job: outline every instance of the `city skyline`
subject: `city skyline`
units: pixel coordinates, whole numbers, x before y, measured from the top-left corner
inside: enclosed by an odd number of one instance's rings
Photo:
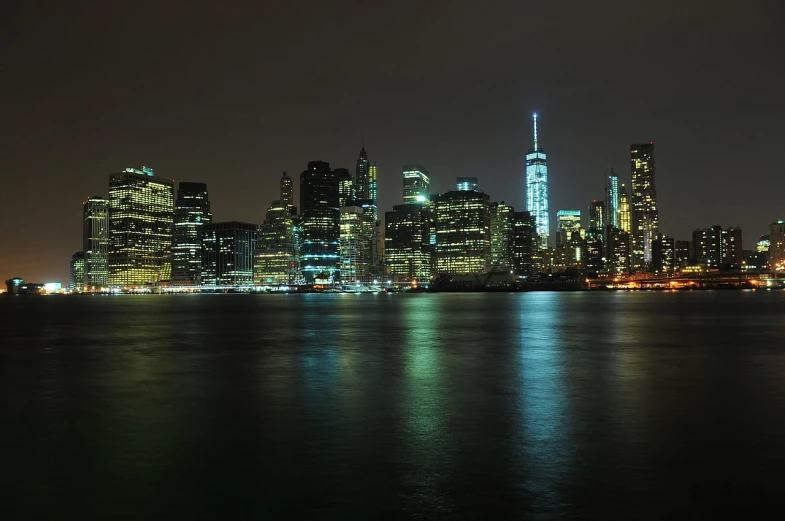
[[[215,220],[262,223],[270,201],[275,199],[281,170],[296,176],[308,161],[320,159],[351,172],[362,144],[378,166],[379,215],[400,203],[400,166],[420,163],[430,171],[432,194],[451,190],[457,177],[476,177],[490,198],[524,210],[522,174],[531,133],[530,114],[537,111],[546,123],[551,221],[559,209],[586,208],[591,199],[604,199],[603,182],[611,167],[630,191],[629,144],[655,142],[659,230],[678,240],[689,240],[692,230],[717,225],[744,228],[745,250],[774,222],[785,216],[785,204],[778,195],[785,187],[776,158],[784,107],[775,87],[782,83],[782,40],[770,12],[697,2],[678,9],[678,24],[673,18],[674,6],[665,3],[650,7],[644,18],[622,2],[602,8],[579,5],[566,15],[554,6],[510,6],[502,12],[462,12],[435,4],[391,13],[376,5],[363,12],[362,19],[377,26],[377,36],[363,45],[349,38],[320,38],[352,26],[360,15],[346,2],[329,7],[317,7],[305,18],[289,5],[280,8],[277,25],[258,31],[264,12],[226,13],[215,33],[238,35],[215,49],[210,38],[200,42],[197,29],[176,40],[159,30],[140,40],[131,36],[148,23],[163,27],[176,20],[195,29],[213,20],[212,12],[196,4],[185,21],[175,9],[160,9],[152,23],[144,9],[109,7],[76,20],[64,6],[21,6],[6,17],[5,67],[9,79],[0,88],[7,105],[2,127],[6,198],[0,210],[3,222],[15,222],[32,195],[47,201],[28,224],[47,228],[50,240],[43,243],[21,228],[11,227],[0,248],[0,271],[32,280],[67,280],[67,259],[81,247],[79,202],[94,194],[107,198],[106,175],[129,166],[149,165],[163,178],[208,183]],[[535,24],[524,33],[509,29],[523,15],[559,21],[559,27]],[[349,82],[359,62],[374,70],[375,81]],[[538,75],[519,65],[537,48]],[[644,58],[648,80],[631,85],[628,76],[641,67]],[[321,77],[319,90],[298,80],[307,71]],[[453,28],[470,25],[476,34],[469,45]],[[428,23],[429,30],[408,31],[413,15]],[[274,43],[289,40],[294,27],[301,36],[287,50]],[[603,31],[591,23],[603,19]],[[733,21],[733,37],[724,29]]]

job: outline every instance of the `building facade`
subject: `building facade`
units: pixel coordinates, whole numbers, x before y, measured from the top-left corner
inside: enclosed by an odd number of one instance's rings
[[[128,168],[122,172],[109,175],[109,231],[108,284],[115,287],[137,287],[171,279],[171,254],[173,234],[174,204],[174,181],[157,177],[151,168],[144,167],[140,169]]]
[[[362,284],[372,282],[373,272],[372,268],[373,264],[372,242],[374,227],[373,216],[365,211],[361,206],[343,206],[340,211],[340,281],[345,284]]]
[[[547,157],[543,149],[538,146],[538,117],[536,112],[533,116],[534,124],[534,147],[526,154],[526,210],[535,218],[541,248],[546,248],[549,244],[550,229]]]
[[[432,214],[428,207],[420,203],[413,203],[394,206],[392,211],[385,212],[384,253],[386,275],[397,281],[429,280],[432,274],[433,252],[433,246],[431,242]]]
[[[628,234],[632,234],[632,215],[630,202],[627,190],[625,185],[621,184],[619,191],[619,223],[618,228],[622,231]]]
[[[83,204],[83,243],[84,265],[84,290],[89,291],[100,290],[108,285],[109,222],[109,200],[96,196],[88,198]]]
[[[422,165],[405,165],[402,167],[403,185],[403,204],[424,204],[430,200],[430,180],[428,171]]]
[[[705,264],[709,267],[723,269],[735,267],[740,267],[742,259],[741,249],[742,243],[742,233],[740,228],[734,227],[725,229],[718,225],[708,228],[695,230],[692,235],[692,245],[693,253],[692,257],[697,264]]]
[[[80,292],[85,291],[86,284],[85,279],[85,253],[80,251],[73,254],[70,261],[69,272],[69,288],[71,291]]]
[[[268,208],[264,222],[259,231],[257,246],[254,256],[254,284],[258,286],[269,285],[288,285],[300,283],[299,266],[298,232],[296,223],[297,209],[292,205],[293,199],[291,195],[291,178],[284,172],[280,182],[280,198],[272,202]]]
[[[620,189],[618,176],[611,170],[606,179],[606,197],[607,225],[617,228],[620,227],[619,219]]]
[[[630,270],[630,238],[628,233],[618,228],[610,227],[608,230],[608,234],[606,258],[607,263],[606,267],[606,271],[614,276],[624,276],[628,274]]]
[[[491,221],[490,227],[491,243],[491,250],[490,265],[492,269],[509,269],[512,265],[510,243],[510,239],[512,228],[512,215],[514,212],[514,208],[503,201],[499,203],[491,203],[490,207]]]
[[[672,273],[678,265],[676,255],[675,243],[674,239],[662,234],[658,234],[652,244],[652,268],[654,272],[668,274]]]
[[[432,202],[436,237],[435,248],[435,269],[438,274],[459,275],[477,274],[487,268],[490,260],[490,200],[488,194],[472,191],[450,191],[434,197]]]
[[[768,253],[769,269],[776,270],[781,270],[785,269],[785,220],[779,220],[769,225],[769,248]]]
[[[654,147],[653,143],[632,144],[630,149],[632,201],[632,243],[633,265],[635,269],[641,270],[652,261],[652,242],[659,233],[659,219],[655,183],[655,166]]]
[[[536,225],[536,221],[532,215],[526,211],[512,213],[510,219],[509,255],[510,255],[512,269],[517,276],[531,276],[537,273],[539,267],[536,262],[540,241],[537,231]]]
[[[203,286],[252,286],[254,282],[253,277],[254,252],[257,246],[258,228],[255,224],[232,221],[206,224],[203,231],[202,268],[201,282]]]
[[[206,183],[184,182],[179,182],[174,212],[172,259],[172,282],[179,286],[197,286],[201,283],[202,265],[202,251],[203,231],[204,227],[212,222],[212,216]]]
[[[479,191],[479,182],[477,177],[456,177],[456,190],[461,191],[469,191],[473,190],[475,191]]]
[[[340,259],[340,234],[339,185],[337,176],[330,168],[329,162],[311,161],[300,176],[300,199],[301,215],[299,220],[300,242],[300,263],[301,271],[306,283],[330,283],[338,280]]]

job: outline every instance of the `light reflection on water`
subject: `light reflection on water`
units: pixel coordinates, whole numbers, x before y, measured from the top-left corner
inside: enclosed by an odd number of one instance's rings
[[[741,507],[747,516],[768,498],[777,498],[785,422],[780,419],[785,400],[785,292],[699,292],[693,293],[578,293],[411,295],[140,296],[96,298],[1,299],[0,312],[4,336],[0,351],[0,443],[8,448],[0,489],[15,500],[1,503],[1,519],[73,518],[198,519],[262,517],[437,518],[679,517],[707,515],[721,496],[728,511]]]

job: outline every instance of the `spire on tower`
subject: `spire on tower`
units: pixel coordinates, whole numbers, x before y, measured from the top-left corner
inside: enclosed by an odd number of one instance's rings
[[[538,143],[537,124],[537,120],[538,116],[536,112],[533,114],[534,130],[534,150],[536,151],[538,148]]]

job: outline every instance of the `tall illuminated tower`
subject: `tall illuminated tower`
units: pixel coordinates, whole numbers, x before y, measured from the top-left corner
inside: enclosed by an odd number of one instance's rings
[[[100,197],[94,196],[88,198],[83,204],[83,242],[84,264],[84,286],[87,291],[97,290],[107,285],[108,279],[109,219],[109,201]]]
[[[144,167],[140,169],[128,168],[121,172],[109,176],[109,234],[108,285],[119,287],[136,287],[169,279],[171,274],[171,254],[173,234],[174,200],[174,180],[157,177],[151,168]]]
[[[536,228],[541,248],[547,248],[549,243],[549,223],[547,158],[545,152],[538,145],[538,130],[537,125],[538,117],[536,112],[533,116],[534,126],[534,146],[526,156],[526,208],[536,222]]]
[[[402,168],[403,184],[403,200],[404,204],[423,204],[430,200],[430,196],[429,190],[430,184],[429,173],[425,168],[420,165],[404,165]]]
[[[611,169],[611,173],[607,175],[606,186],[606,200],[607,220],[606,224],[615,228],[619,228],[619,178]]]
[[[365,200],[370,199],[370,163],[365,149],[363,145],[356,163],[355,180],[356,185],[355,189],[357,199]]]
[[[631,233],[632,229],[631,207],[627,190],[624,184],[621,184],[619,192],[619,223],[618,228],[624,232]]]
[[[293,206],[293,181],[291,177],[284,171],[281,178],[280,183],[280,202],[284,205],[288,207]]]
[[[203,233],[204,227],[212,222],[212,217],[206,183],[193,182],[180,182],[178,188],[175,204],[172,255],[172,281],[179,285],[194,286],[200,284],[202,272],[202,259]]]
[[[648,143],[631,145],[631,184],[632,192],[631,196],[632,208],[632,255],[633,267],[639,269],[652,262],[652,242],[659,232],[659,220],[655,184],[655,164],[653,143]]]

